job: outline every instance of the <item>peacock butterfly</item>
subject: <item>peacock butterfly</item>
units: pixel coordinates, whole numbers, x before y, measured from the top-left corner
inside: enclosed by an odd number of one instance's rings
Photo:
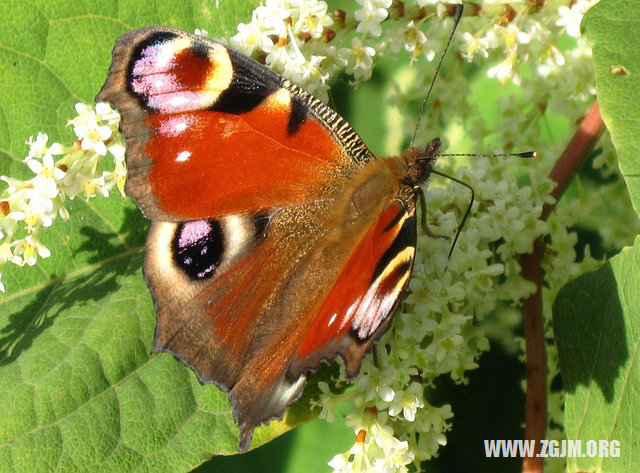
[[[341,356],[351,377],[358,372],[363,356],[386,329],[411,276],[416,250],[416,199],[435,162],[440,144],[436,138],[424,148],[410,148],[400,156],[377,160],[346,121],[319,100],[261,64],[220,43],[168,27],[146,27],[129,32],[117,39],[107,80],[95,100],[109,102],[121,115],[121,130],[127,140],[127,192],[152,222],[146,245],[144,274],[155,301],[158,320],[153,351],[169,352],[193,369],[202,383],[213,383],[229,393],[235,419],[240,428],[240,450],[248,449],[255,426],[281,415],[300,396],[307,376],[322,361]]]

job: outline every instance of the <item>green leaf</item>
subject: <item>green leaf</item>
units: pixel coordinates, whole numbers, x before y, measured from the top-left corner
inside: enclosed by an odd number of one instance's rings
[[[553,308],[554,330],[565,393],[565,429],[569,440],[582,440],[582,453],[587,454],[587,441],[616,440],[620,443],[620,457],[585,457],[568,459],[568,471],[592,471],[623,472],[640,471],[640,451],[637,447],[637,427],[640,423],[640,393],[637,388],[640,384],[640,372],[638,368],[640,361],[640,335],[638,331],[640,324],[640,237],[633,247],[625,249],[597,271],[585,274],[570,283],[560,291]]]
[[[640,4],[635,0],[603,0],[590,9],[583,22],[584,35],[592,46],[595,66],[597,94],[602,116],[610,133],[619,158],[620,168],[628,187],[634,209],[640,216],[640,138],[638,134],[640,127],[640,43]]]
[[[8,291],[0,300],[0,471],[108,470],[113,471],[187,471],[214,455],[237,452],[237,430],[226,395],[212,385],[200,386],[192,372],[169,355],[150,355],[155,325],[154,307],[140,270],[147,224],[130,200],[115,196],[86,202],[76,198],[70,207],[71,221],[54,223],[41,237],[53,254],[32,268],[2,267],[3,279]],[[0,174],[26,178],[30,174],[22,161],[27,152],[26,139],[39,131],[48,132],[51,141],[69,142],[75,138],[65,123],[75,115],[73,105],[78,102],[92,103],[106,76],[115,39],[130,29],[159,23],[187,29],[204,28],[214,37],[231,35],[238,23],[249,20],[256,1],[223,1],[179,0],[157,2],[17,0],[0,2],[0,136]],[[264,443],[310,415],[308,407],[284,420],[256,430],[253,446]]]

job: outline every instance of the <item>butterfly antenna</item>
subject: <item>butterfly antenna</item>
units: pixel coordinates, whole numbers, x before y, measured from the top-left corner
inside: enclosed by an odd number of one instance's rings
[[[514,153],[456,153],[438,154],[438,157],[507,157],[530,158],[538,158],[538,153],[534,151],[526,151],[528,152]]]
[[[455,11],[453,15],[454,21],[453,27],[439,61],[425,98],[420,108],[416,125],[410,144],[412,148],[420,125],[422,116],[439,72],[447,52],[449,48],[454,34],[461,18],[464,8],[462,4],[457,4],[455,7]]]

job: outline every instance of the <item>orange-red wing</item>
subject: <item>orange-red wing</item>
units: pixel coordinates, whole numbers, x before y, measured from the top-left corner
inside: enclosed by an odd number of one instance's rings
[[[109,76],[97,100],[110,102],[121,114],[121,128],[127,141],[128,191],[148,217],[156,220],[177,221],[207,218],[250,210],[276,207],[318,198],[335,177],[371,158],[370,153],[348,124],[329,108],[262,65],[219,43],[172,29],[155,27],[136,30],[120,38],[116,44]]]
[[[256,209],[281,206],[290,203],[308,200],[310,192],[317,192],[336,170],[336,162],[340,156],[340,151],[330,134],[316,121],[308,120],[295,135],[287,135],[288,112],[267,101],[250,112],[235,115],[211,111],[190,112],[173,115],[152,115],[147,120],[147,126],[154,131],[144,151],[152,163],[148,176],[152,191],[162,209],[181,219],[196,219]],[[178,133],[171,131],[186,124],[184,132]]]
[[[416,244],[416,227],[414,211],[408,212],[401,204],[395,203],[388,206],[375,222],[374,221],[346,261],[322,306],[314,318],[297,350],[291,369],[294,376],[310,365],[314,366],[321,359],[331,358],[340,352],[345,359],[348,374],[353,377],[359,368],[362,357],[371,344],[385,329],[401,297],[410,277],[414,261]]]

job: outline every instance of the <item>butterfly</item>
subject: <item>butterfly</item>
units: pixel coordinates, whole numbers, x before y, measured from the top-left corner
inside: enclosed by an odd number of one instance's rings
[[[342,357],[349,377],[355,376],[367,351],[386,329],[407,288],[416,255],[416,203],[420,185],[428,179],[441,144],[436,138],[423,148],[410,148],[400,156],[376,159],[349,124],[324,103],[258,62],[220,43],[168,27],[146,27],[129,32],[116,41],[108,77],[96,100],[110,103],[121,115],[120,128],[126,139],[127,191],[151,223],[146,243],[144,275],[155,302],[158,318],[153,351],[169,352],[194,370],[201,383],[212,383],[229,392],[234,418],[240,429],[240,451],[248,449],[255,426],[281,416],[301,394],[308,374],[322,362]]]

